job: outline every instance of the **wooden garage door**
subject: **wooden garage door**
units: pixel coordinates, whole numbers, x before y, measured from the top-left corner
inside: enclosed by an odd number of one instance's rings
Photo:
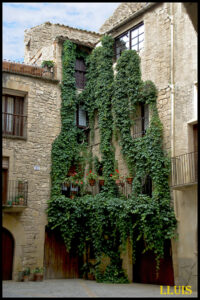
[[[13,263],[14,245],[14,240],[10,232],[4,228],[3,227],[2,234],[2,274],[3,280],[12,280],[12,273]]]
[[[46,228],[45,237],[45,254],[44,252],[45,278],[48,279],[54,279],[75,278],[79,278],[79,269],[78,265],[79,265],[78,257],[73,255],[73,253],[68,253],[65,246],[64,242],[62,238],[58,232],[50,230],[51,229]]]
[[[160,267],[159,272],[160,273],[156,274],[156,262],[154,253],[152,251],[148,251],[142,254],[144,247],[143,241],[139,241],[137,244],[136,255],[136,261],[134,265],[133,266],[133,282],[145,283],[150,284],[155,284],[168,285],[173,286],[174,284],[174,278],[172,261],[171,250],[171,241],[166,239],[165,243],[165,247],[164,256],[165,257],[160,260]]]

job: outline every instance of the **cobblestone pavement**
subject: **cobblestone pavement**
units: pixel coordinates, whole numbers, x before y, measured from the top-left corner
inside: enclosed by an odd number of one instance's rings
[[[166,298],[171,297],[175,297],[179,298],[186,297],[197,297],[197,292],[194,292],[190,295],[174,295],[174,287],[170,287],[170,293],[173,293],[173,295],[160,294],[160,285],[142,284],[138,283],[122,284],[114,284],[98,283],[94,281],[79,279],[52,279],[50,280],[45,280],[41,282],[35,282],[33,281],[25,282],[3,281],[3,298],[22,298],[24,297],[29,298],[40,297],[56,298],[60,297],[67,298],[88,298],[104,297],[115,298],[119,297],[126,298],[130,297],[131,298],[145,297],[149,298],[164,297]],[[167,287],[163,285],[163,292],[167,292]]]

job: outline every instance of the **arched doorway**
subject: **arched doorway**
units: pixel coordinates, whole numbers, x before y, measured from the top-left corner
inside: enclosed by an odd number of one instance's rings
[[[2,274],[3,280],[12,280],[13,258],[14,252],[14,240],[12,235],[7,229],[3,228],[2,233]]]

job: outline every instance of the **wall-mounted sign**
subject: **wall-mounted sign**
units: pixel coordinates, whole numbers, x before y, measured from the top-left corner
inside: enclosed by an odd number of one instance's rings
[[[34,166],[34,170],[39,171],[40,170],[40,166],[36,165]]]

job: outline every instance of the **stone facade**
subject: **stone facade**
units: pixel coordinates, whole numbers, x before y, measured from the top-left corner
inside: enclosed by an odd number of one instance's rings
[[[193,24],[195,20],[191,20],[183,3],[152,3],[152,7],[148,7],[147,3],[122,3],[116,10],[112,16],[100,27],[100,32],[110,34],[115,38],[141,22],[144,22],[144,49],[140,52],[142,76],[143,80],[152,80],[158,89],[157,107],[164,129],[164,147],[167,151],[173,157],[195,151],[195,139],[192,126],[198,123],[197,116],[197,33]],[[175,281],[175,285],[191,285],[193,290],[197,289],[197,188],[196,184],[187,185],[187,184],[172,190],[172,196],[178,224],[179,241],[173,243],[173,262]]]
[[[52,143],[60,131],[60,89],[56,80],[48,80],[26,75],[3,72],[3,92],[12,95],[16,95],[20,92],[24,94],[25,108],[27,119],[26,129],[27,133],[25,139],[16,139],[3,137],[3,157],[9,157],[9,180],[19,180],[23,179],[28,181],[28,194],[27,207],[20,212],[12,211],[12,208],[8,210],[3,210],[3,226],[11,232],[14,238],[15,243],[15,247],[13,267],[13,279],[17,281],[17,276],[19,271],[28,266],[32,269],[38,266],[43,266],[44,250],[44,242],[45,226],[47,222],[45,211],[50,194],[51,149]],[[39,166],[39,170],[35,170],[35,166]]]
[[[52,24],[49,22],[45,23],[32,28],[25,31],[24,41],[25,45],[25,52],[24,59],[25,63],[35,63],[40,66],[43,60],[53,60],[56,64],[56,45],[60,38],[69,39],[83,45],[93,48],[96,43],[98,42],[101,35],[95,32],[85,31],[87,30],[82,30],[59,24]]]
[[[197,34],[187,13],[182,3],[133,3],[121,3],[114,13],[102,26],[100,30],[102,34],[110,34],[115,38],[141,22],[144,22],[144,48],[140,51],[142,80],[152,80],[158,89],[157,107],[164,131],[164,148],[170,156],[175,156],[194,151],[193,125],[197,123]],[[3,73],[3,87],[9,89],[23,91],[26,95],[28,118],[26,141],[7,139],[3,139],[3,155],[10,157],[13,176],[24,177],[25,173],[29,183],[29,197],[30,201],[28,207],[19,215],[4,213],[3,223],[15,236],[19,235],[16,228],[22,232],[16,250],[14,274],[19,270],[18,265],[22,266],[22,255],[25,263],[32,265],[43,262],[44,228],[46,221],[45,210],[50,193],[50,172],[51,162],[50,155],[52,142],[59,133],[60,127],[60,90],[58,84],[55,80],[47,80],[13,74]],[[174,277],[176,285],[192,285],[194,291],[197,287],[197,185],[190,185],[176,190],[172,189],[172,198],[178,223],[179,241],[172,241]],[[96,33],[76,29],[66,26],[48,22],[25,31],[25,63],[35,63],[39,66],[43,60],[53,60],[55,64],[55,73],[58,80],[62,79],[61,57],[63,40],[68,39],[92,49],[99,41],[101,35]],[[101,159],[99,148],[100,139],[99,134],[98,121],[96,116],[95,123],[95,131],[94,140],[91,145],[93,153]],[[127,244],[127,252],[123,257],[123,264],[127,271],[130,281],[132,277],[131,245]],[[127,174],[127,168],[123,160],[118,143],[113,136],[113,143],[115,147],[120,172],[123,176]],[[34,165],[40,165],[40,171],[34,171]]]

